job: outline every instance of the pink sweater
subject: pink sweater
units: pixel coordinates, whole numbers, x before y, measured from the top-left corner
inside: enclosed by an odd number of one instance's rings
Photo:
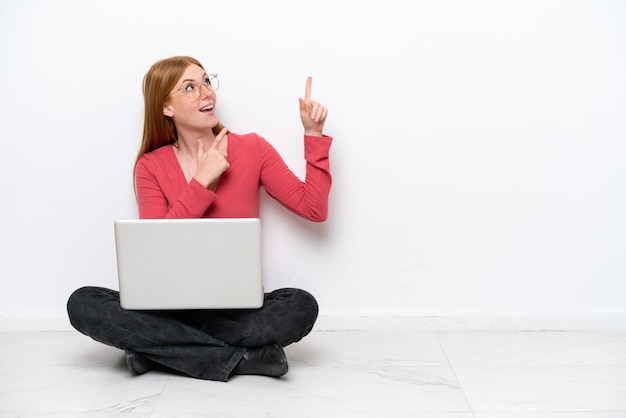
[[[329,151],[332,141],[331,137],[304,136],[304,155],[306,162],[306,173],[304,183],[289,169],[276,150],[263,138],[255,134],[240,135],[229,133],[227,151],[230,168],[222,174],[215,193],[203,186],[194,179],[187,182],[171,145],[164,146],[142,156],[136,167],[136,191],[140,218],[178,218],[225,217],[238,218],[259,216],[260,186],[264,187],[267,193],[291,211],[309,220],[319,222],[326,220],[328,211],[328,195],[332,184],[329,163]]]

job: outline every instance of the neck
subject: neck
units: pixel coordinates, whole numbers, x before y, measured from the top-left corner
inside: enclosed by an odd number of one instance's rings
[[[178,131],[177,151],[180,156],[191,157],[196,157],[198,152],[198,139],[203,142],[205,149],[207,149],[213,144],[215,137],[212,130],[206,131],[200,132],[184,132]]]

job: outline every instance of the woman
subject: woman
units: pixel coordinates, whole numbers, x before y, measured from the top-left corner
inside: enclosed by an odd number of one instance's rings
[[[291,211],[311,221],[320,222],[326,220],[331,179],[328,156],[332,138],[322,133],[328,109],[311,99],[311,77],[307,79],[304,99],[299,99],[304,135],[306,173],[304,182],[293,174],[273,147],[257,134],[237,135],[229,132],[219,121],[217,115],[217,74],[207,74],[200,62],[190,57],[176,56],[156,62],[144,76],[143,89],[145,105],[144,134],[134,169],[139,218],[259,217],[260,187]],[[70,296],[67,307],[70,321],[77,330],[98,341],[124,350],[129,370],[135,374],[145,373],[158,364],[196,378],[225,381],[233,374],[254,374],[278,377],[288,372],[288,366],[283,347],[301,339],[311,331],[318,315],[318,305],[313,296],[301,289],[279,289],[265,295],[264,306],[256,310],[129,311],[120,308],[118,291],[96,287],[82,287]]]

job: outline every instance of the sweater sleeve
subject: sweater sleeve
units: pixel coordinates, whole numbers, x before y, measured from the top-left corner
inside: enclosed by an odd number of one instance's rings
[[[181,218],[200,218],[215,200],[217,196],[210,190],[201,185],[198,181],[192,179],[180,195],[175,198],[168,199],[167,190],[175,189],[172,184],[174,180],[166,173],[161,165],[154,164],[147,158],[141,158],[137,164],[135,172],[136,192],[139,215],[140,219]]]
[[[332,181],[330,172],[329,151],[332,141],[332,137],[326,136],[320,137],[304,136],[304,156],[306,163],[306,170],[304,182],[299,179],[287,166],[276,150],[265,140],[261,141],[264,161],[261,173],[261,183],[269,195],[275,199],[288,209],[306,219],[316,222],[326,221],[328,214],[328,198]]]

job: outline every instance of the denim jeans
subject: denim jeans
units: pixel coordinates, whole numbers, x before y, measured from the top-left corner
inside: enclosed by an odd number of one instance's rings
[[[318,306],[314,297],[304,290],[291,288],[279,289],[265,295],[263,306],[259,309],[227,310],[132,311],[121,308],[118,291],[99,287],[84,287],[74,291],[66,304],[71,325],[82,333],[102,343],[122,349],[130,349],[162,365],[196,378],[211,380],[226,381],[248,348],[278,343],[283,347],[300,340],[311,331],[318,315]]]

